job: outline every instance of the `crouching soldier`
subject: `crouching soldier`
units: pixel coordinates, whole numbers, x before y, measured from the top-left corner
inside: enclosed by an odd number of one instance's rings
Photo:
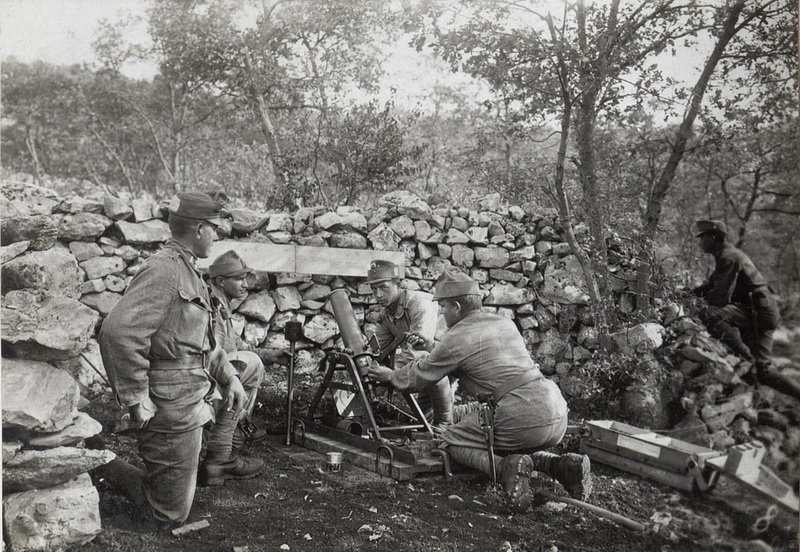
[[[528,508],[532,500],[528,479],[533,471],[540,471],[558,480],[572,497],[585,500],[591,492],[591,476],[588,456],[575,454],[557,455],[543,451],[562,441],[567,425],[567,405],[556,384],[544,377],[529,355],[521,335],[511,320],[481,312],[481,295],[478,283],[463,274],[445,272],[436,284],[434,300],[439,302],[448,330],[437,344],[422,336],[411,336],[408,341],[417,349],[430,351],[429,355],[393,371],[385,367],[373,366],[368,376],[378,381],[390,383],[401,391],[423,388],[451,374],[460,380],[462,387],[473,396],[492,395],[494,404],[494,449],[502,458],[496,465],[497,474],[513,511],[522,512]],[[481,403],[475,402],[454,407],[454,423],[441,433],[442,447],[458,462],[491,475],[493,458],[487,449],[484,431],[481,425]]]
[[[252,420],[252,414],[257,398],[257,393],[265,374],[265,366],[271,363],[288,365],[288,352],[275,349],[258,348],[247,343],[238,335],[233,326],[231,301],[241,301],[247,296],[248,290],[247,278],[254,272],[235,251],[231,250],[222,254],[211,263],[208,270],[208,277],[212,298],[216,308],[215,335],[218,343],[237,370],[248,397],[243,416],[239,420],[232,441],[234,452],[246,441],[258,441],[266,438],[266,431],[256,426]],[[213,432],[209,437],[213,439]]]
[[[378,260],[371,263],[367,277],[367,282],[370,286],[374,297],[381,309],[375,335],[381,352],[396,348],[410,334],[417,334],[433,341],[438,321],[438,308],[428,293],[402,289],[400,285],[401,281],[400,267],[390,261]],[[452,408],[453,396],[449,379],[447,375],[428,387],[419,389],[417,399],[422,410],[434,426],[444,426],[452,423]],[[393,358],[395,367],[405,366],[421,355],[405,348],[398,351]]]
[[[725,223],[721,221],[702,220],[696,222],[700,249],[705,253],[713,256],[715,261],[714,270],[705,283],[693,290],[694,294],[703,299],[705,304],[700,316],[710,333],[727,345],[738,355],[754,363],[757,381],[800,400],[800,384],[779,372],[771,363],[774,330],[780,321],[777,305],[765,279],[748,256],[729,241]]]

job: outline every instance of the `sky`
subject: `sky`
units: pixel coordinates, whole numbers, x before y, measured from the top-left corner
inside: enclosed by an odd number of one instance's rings
[[[142,0],[0,0],[0,59],[12,57],[24,62],[39,60],[60,65],[97,63],[92,46],[101,19],[115,20],[124,15],[144,15],[146,2]],[[401,44],[393,53],[391,61],[385,68],[383,100],[387,99],[390,86],[397,89],[395,98],[399,104],[413,105],[428,95],[436,84],[446,81],[449,86],[475,86],[467,77],[450,73],[442,64],[423,58],[409,47]],[[703,52],[696,50],[687,53],[678,60],[665,59],[662,68],[666,74],[686,83],[693,83],[698,74]],[[130,78],[151,78],[158,71],[152,64],[141,63],[123,68],[123,72]],[[147,37],[145,24],[133,30],[133,43]],[[475,94],[483,95],[477,88]],[[559,3],[561,0],[546,0]]]
[[[0,56],[4,59],[12,56],[22,62],[43,61],[60,65],[94,63],[96,59],[92,46],[101,19],[115,20],[121,14],[143,14],[145,3],[139,0],[1,0],[0,5]],[[141,65],[129,68],[130,77],[151,78],[156,68]],[[142,28],[137,31],[146,35],[146,29]]]

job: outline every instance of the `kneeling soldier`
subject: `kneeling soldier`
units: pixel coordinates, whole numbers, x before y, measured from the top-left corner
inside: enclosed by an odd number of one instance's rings
[[[438,320],[438,308],[428,293],[401,289],[400,284],[401,280],[400,267],[389,261],[378,260],[371,263],[367,277],[374,297],[381,308],[380,317],[375,333],[381,353],[403,341],[408,334],[417,334],[433,340]],[[418,390],[418,401],[421,408],[434,426],[443,426],[452,423],[452,409],[453,395],[448,377],[445,376],[427,388]],[[401,349],[395,354],[394,363],[396,367],[403,367],[419,357],[419,353],[406,349]]]
[[[585,500],[592,490],[589,457],[576,454],[557,455],[542,451],[561,442],[567,427],[567,405],[556,384],[544,377],[529,355],[521,335],[511,320],[481,311],[481,293],[477,282],[463,274],[445,272],[436,284],[434,300],[439,302],[448,330],[437,344],[423,336],[411,336],[408,341],[417,349],[430,351],[430,355],[395,370],[374,365],[368,376],[378,381],[389,382],[401,391],[423,388],[451,374],[459,378],[464,389],[474,396],[491,395],[494,403],[494,449],[503,457],[495,468],[513,511],[524,512],[532,501],[528,478],[534,470],[546,473],[560,482],[572,497]],[[442,445],[454,460],[492,476],[492,461],[481,422],[482,404],[474,402],[454,407],[454,423],[441,433]]]

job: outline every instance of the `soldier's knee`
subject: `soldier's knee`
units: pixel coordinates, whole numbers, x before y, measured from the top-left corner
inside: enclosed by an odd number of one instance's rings
[[[235,364],[239,373],[243,386],[247,388],[259,387],[265,375],[264,365],[259,356],[255,353],[247,351],[236,351],[236,357],[240,362]]]

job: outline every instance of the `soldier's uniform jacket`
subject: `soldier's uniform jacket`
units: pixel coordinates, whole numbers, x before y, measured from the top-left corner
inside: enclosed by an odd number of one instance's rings
[[[105,367],[119,403],[125,407],[136,405],[149,396],[159,409],[147,426],[150,431],[169,433],[187,431],[201,426],[213,419],[213,409],[210,403],[211,393],[215,390],[214,379],[223,384],[236,375],[236,370],[225,358],[224,353],[212,355],[218,361],[208,361],[214,346],[212,323],[213,313],[208,289],[195,266],[192,252],[178,241],[168,240],[163,248],[145,261],[130,283],[126,292],[106,318],[100,331],[99,340]]]
[[[736,303],[752,307],[761,305],[755,304],[751,301],[757,301],[768,294],[768,288],[765,280],[747,255],[731,244],[726,242],[722,248],[715,256],[715,269],[704,284],[695,289],[696,294],[705,298],[710,305],[721,307],[732,303]]]
[[[258,353],[258,348],[251,345],[245,341],[235,332],[231,318],[232,312],[229,300],[224,291],[217,287],[212,280],[209,284],[213,304],[216,309],[216,317],[214,325],[214,334],[218,344],[226,353],[233,353],[237,351],[248,351]]]
[[[432,296],[427,293],[408,290],[401,290],[397,300],[394,304],[382,309],[375,333],[381,352],[398,338],[408,332],[423,335],[432,340],[435,334],[438,320],[438,305],[432,301]],[[401,366],[419,356],[409,351],[403,351],[396,357],[396,365]]]
[[[527,371],[534,371],[537,378],[511,391],[501,399],[495,412],[496,426],[505,425],[520,427],[543,427],[567,415],[567,406],[557,386],[550,380],[543,376],[527,351],[524,340],[512,321],[496,315],[476,311],[470,313],[448,330],[426,358],[420,359],[392,372],[391,383],[400,390],[411,390],[425,387],[451,374],[459,379],[463,388],[474,396],[486,393],[492,394],[497,388]]]

